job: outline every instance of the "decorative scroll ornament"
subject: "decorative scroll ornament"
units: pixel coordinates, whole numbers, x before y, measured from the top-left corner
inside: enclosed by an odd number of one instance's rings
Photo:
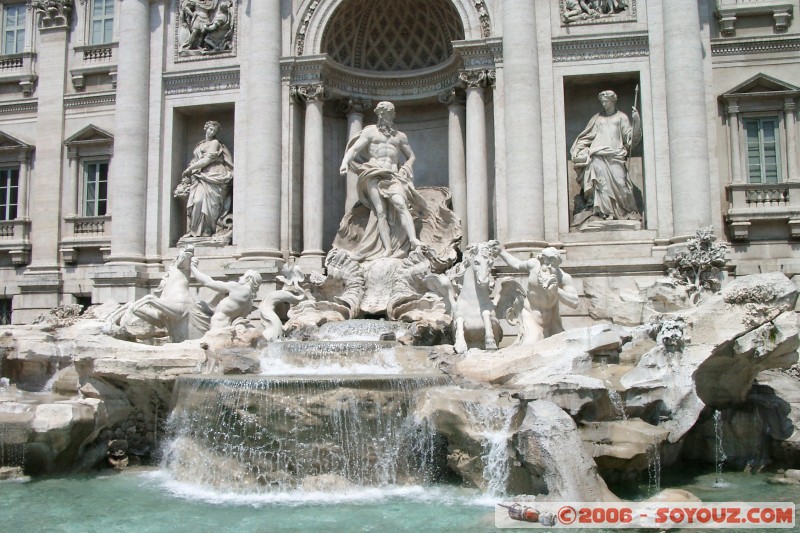
[[[68,27],[70,23],[73,6],[73,0],[28,0],[27,8],[35,10],[35,13],[41,15],[39,22],[40,28],[47,28],[64,26]]]
[[[475,7],[478,12],[481,26],[481,31],[484,38],[491,36],[491,23],[487,8],[484,0],[475,0]]]
[[[315,84],[311,85],[301,85],[296,87],[296,93],[300,98],[306,102],[323,102],[329,99],[330,95],[325,89],[324,85],[320,84]]]
[[[486,87],[487,84],[491,82],[489,71],[482,69],[476,70],[464,70],[459,73],[459,79],[469,88],[473,89]]]
[[[370,99],[352,97],[338,102],[338,106],[341,112],[345,114],[354,113],[358,113],[363,114],[372,109],[373,101]]]

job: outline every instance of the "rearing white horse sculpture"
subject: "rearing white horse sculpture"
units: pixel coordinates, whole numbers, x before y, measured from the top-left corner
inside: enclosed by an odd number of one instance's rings
[[[189,246],[181,249],[164,276],[155,294],[147,295],[132,303],[122,307],[108,318],[104,329],[106,333],[116,336],[117,331],[126,331],[128,319],[131,315],[144,321],[153,326],[167,331],[171,342],[181,342],[188,339],[199,339],[209,328],[210,308],[194,298],[189,289],[189,282],[194,252],[193,247]],[[137,338],[137,334],[130,335]]]
[[[503,335],[501,326],[496,316],[492,296],[494,281],[491,271],[499,249],[499,243],[495,241],[488,242],[470,245],[464,253],[462,262],[445,274],[429,275],[425,280],[429,288],[443,297],[448,311],[453,318],[454,349],[458,353],[464,353],[470,348],[478,348],[495,351]]]

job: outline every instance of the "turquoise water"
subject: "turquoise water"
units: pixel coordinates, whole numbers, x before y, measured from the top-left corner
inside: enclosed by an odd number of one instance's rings
[[[132,470],[115,475],[46,479],[23,483],[0,483],[0,532],[91,533],[231,532],[256,533],[275,531],[385,531],[458,531],[465,532],[494,530],[494,501],[481,499],[478,493],[450,488],[404,487],[393,489],[369,489],[337,494],[292,493],[246,496],[214,492],[173,482],[161,471]]]
[[[473,532],[494,530],[494,499],[475,492],[448,487],[405,487],[359,490],[334,494],[299,492],[247,496],[216,492],[172,481],[163,470],[131,469],[120,474],[45,479],[24,483],[0,482],[0,532],[91,533],[171,533],[303,531],[378,531],[382,532],[407,531],[423,532],[442,531]],[[766,475],[724,474],[724,487],[714,487],[715,473],[692,475],[683,468],[680,474],[664,474],[664,485],[690,490],[705,501],[793,501],[800,504],[800,487],[765,484]],[[642,496],[648,490],[646,484],[627,486],[630,496]]]

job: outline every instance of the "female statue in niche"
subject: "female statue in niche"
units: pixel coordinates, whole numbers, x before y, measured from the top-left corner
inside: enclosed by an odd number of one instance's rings
[[[634,188],[628,173],[627,162],[632,150],[642,139],[641,119],[635,105],[632,109],[632,123],[628,116],[616,108],[617,96],[612,90],[600,92],[598,97],[603,107],[603,112],[596,114],[578,136],[570,150],[570,157],[577,173],[577,179],[581,186],[581,193],[576,199],[574,223],[579,226],[590,219],[601,220],[641,220],[641,214],[634,195]]]
[[[187,211],[188,232],[184,237],[207,237],[218,236],[223,232],[230,233],[230,224],[225,222],[225,217],[231,213],[232,203],[231,191],[233,178],[233,158],[228,148],[216,138],[220,128],[219,122],[209,121],[204,125],[205,139],[196,145],[193,157],[189,165],[182,173],[182,180],[175,191],[175,197],[187,199]]]

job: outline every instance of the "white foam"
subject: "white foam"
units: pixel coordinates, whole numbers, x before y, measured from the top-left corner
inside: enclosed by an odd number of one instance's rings
[[[474,490],[440,486],[436,487],[418,485],[374,487],[352,487],[329,492],[321,491],[307,491],[299,489],[290,491],[245,493],[221,490],[209,487],[179,481],[175,479],[165,470],[140,474],[142,477],[161,486],[165,491],[178,498],[218,505],[233,505],[262,506],[279,505],[283,506],[354,504],[370,504],[394,501],[405,501],[446,505],[458,504],[482,507],[492,507],[498,502],[497,498]]]
[[[298,365],[287,362],[279,355],[270,354],[260,359],[261,375],[282,376],[293,375],[361,375],[365,374],[382,375],[398,374],[403,372],[402,366],[398,363],[393,350],[388,349],[377,352],[380,362],[360,363],[353,362],[345,364],[309,360],[307,365]]]

